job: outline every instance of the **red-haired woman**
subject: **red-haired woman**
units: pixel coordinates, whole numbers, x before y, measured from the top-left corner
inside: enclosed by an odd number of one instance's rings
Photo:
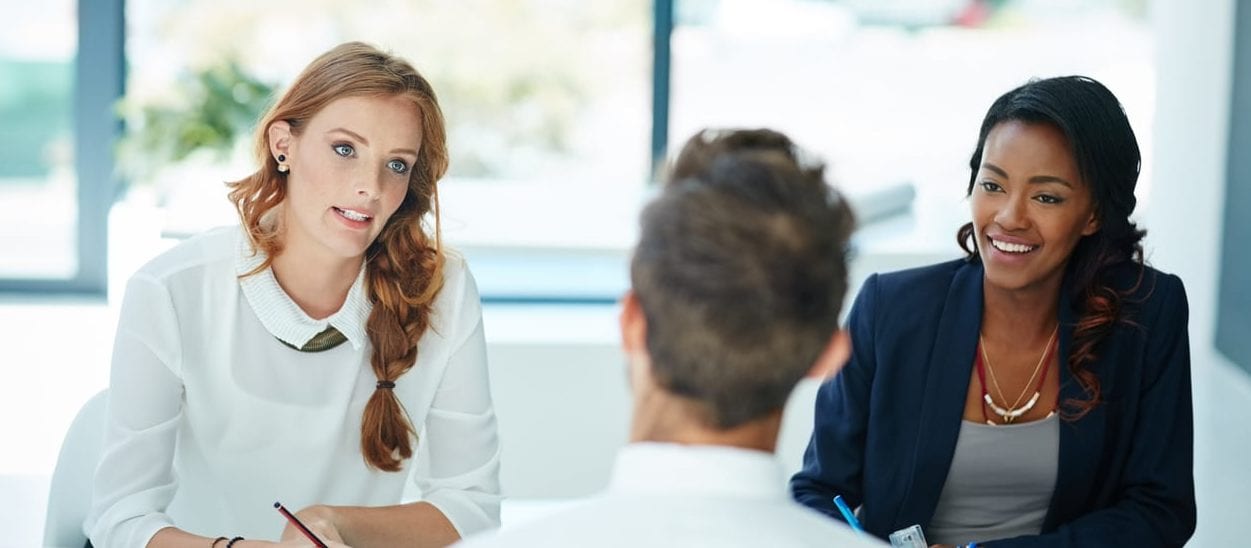
[[[442,545],[499,523],[498,440],[488,385],[479,295],[465,262],[441,247],[436,185],[448,166],[444,122],[432,86],[405,61],[358,42],[335,47],[312,62],[263,118],[257,131],[258,172],[230,185],[243,227],[217,229],[185,242],[142,267],[127,285],[114,351],[105,450],[95,477],[92,510],[85,527],[95,546],[242,548],[280,537],[293,546],[303,540],[273,508],[275,500],[303,510],[297,514],[326,542],[363,545]],[[421,490],[422,501],[400,504],[409,485]],[[429,458],[413,459],[417,446],[427,447]]]
[[[865,529],[882,538],[899,529],[918,523],[932,543],[995,546],[1182,546],[1194,531],[1193,432],[1185,290],[1179,279],[1144,265],[1140,241],[1145,234],[1130,219],[1141,158],[1134,134],[1116,97],[1100,83],[1080,76],[1032,81],[998,98],[985,117],[970,165],[969,193],[973,220],[958,232],[968,258],[922,268],[873,276],[866,281],[848,318],[854,354],[845,369],[819,392],[814,433],[802,469],[792,480],[792,493],[801,502],[838,518],[832,496],[841,495],[859,510]]]

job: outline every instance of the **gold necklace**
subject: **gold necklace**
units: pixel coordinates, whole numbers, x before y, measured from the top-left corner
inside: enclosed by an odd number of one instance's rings
[[[1002,417],[1004,423],[1010,423],[1026,413],[1035,406],[1041,394],[1041,380],[1033,395],[1024,406],[1018,407],[1021,401],[1028,392],[1044,363],[1058,331],[1058,322],[1047,342],[1036,366],[1024,388],[1013,403],[1006,409],[997,405],[989,393],[983,393],[984,400],[993,411]],[[987,354],[983,335],[979,332],[979,340],[983,361],[990,374],[992,382],[999,397],[1003,402],[1008,403],[994,373]]]

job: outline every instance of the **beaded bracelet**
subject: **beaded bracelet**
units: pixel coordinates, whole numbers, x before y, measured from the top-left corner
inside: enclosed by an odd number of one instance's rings
[[[218,537],[212,541],[210,548],[217,548],[218,543],[222,541],[229,541],[228,537],[220,536],[222,537]]]
[[[243,540],[244,540],[242,536],[237,536],[231,539],[230,539],[226,546],[226,548],[232,548],[236,542]]]

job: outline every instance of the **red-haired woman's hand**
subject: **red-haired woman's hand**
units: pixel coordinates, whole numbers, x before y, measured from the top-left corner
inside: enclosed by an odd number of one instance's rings
[[[340,547],[344,546],[342,537],[335,524],[333,508],[323,505],[315,505],[302,509],[294,514],[298,520],[302,523],[324,543],[332,547]],[[288,523],[284,529],[281,537],[283,545],[287,545],[289,541],[298,543],[291,546],[315,546],[294,524]]]

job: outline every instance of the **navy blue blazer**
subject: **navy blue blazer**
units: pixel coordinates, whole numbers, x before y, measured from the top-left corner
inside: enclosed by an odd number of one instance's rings
[[[926,528],[933,515],[951,463],[961,423],[982,318],[984,272],[980,262],[961,259],[927,267],[868,277],[847,320],[853,346],[851,360],[836,377],[822,386],[817,397],[813,437],[806,451],[803,469],[792,478],[790,489],[799,502],[841,520],[831,498],[840,493],[852,507],[858,507],[864,529],[879,537],[916,523]],[[1100,380],[1104,402],[1076,422],[1061,420],[1058,477],[1041,534],[985,543],[989,546],[1019,547],[1110,546],[1159,547],[1182,546],[1194,531],[1196,520],[1193,473],[1193,424],[1188,337],[1188,303],[1180,278],[1147,267],[1138,290],[1124,308],[1135,325],[1118,324],[1096,350],[1098,358],[1091,368]],[[1068,356],[1076,316],[1066,288],[1061,291],[1059,355]],[[1066,366],[1060,367],[1060,401],[1085,396]],[[1116,274],[1115,287],[1132,288],[1138,272],[1136,265]]]

